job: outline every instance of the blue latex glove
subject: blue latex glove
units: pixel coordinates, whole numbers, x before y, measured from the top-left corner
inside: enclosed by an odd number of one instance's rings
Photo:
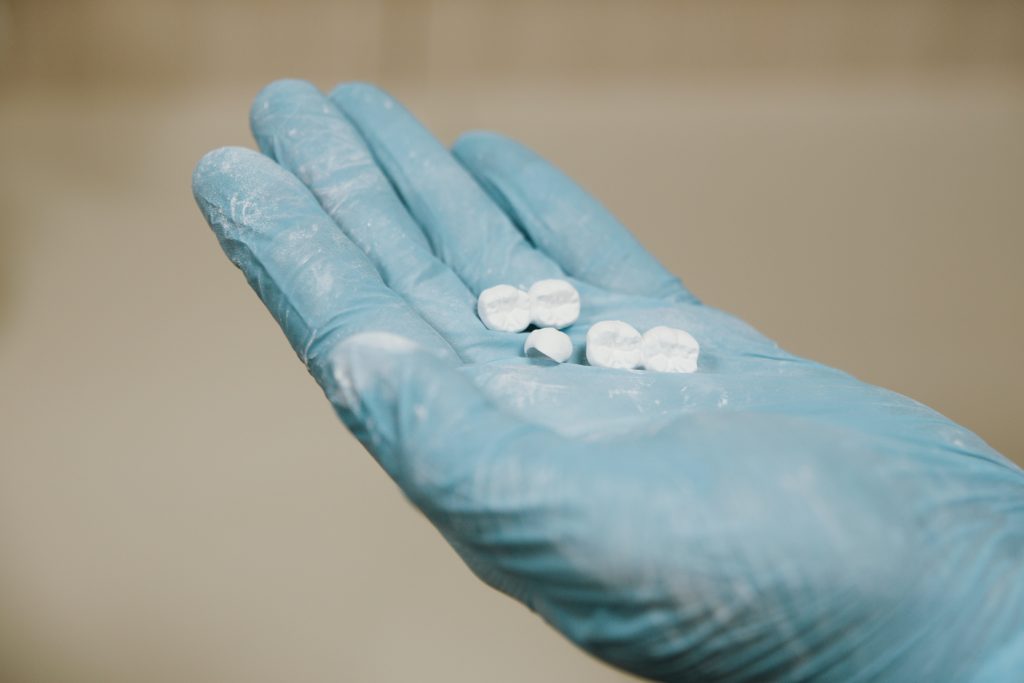
[[[230,259],[242,270],[351,430],[482,580],[526,604],[586,651],[634,673],[664,680],[884,680],[907,681],[1024,680],[1024,473],[967,430],[911,400],[790,354],[736,318],[700,303],[597,203],[552,166],[514,142],[489,133],[468,134],[449,152],[391,97],[367,84],[342,85],[328,99],[307,83],[289,81],[271,84],[253,104],[252,126],[263,155],[233,147],[210,152],[193,176],[196,199]],[[524,335],[488,331],[474,315],[475,294],[499,282],[523,286],[546,277],[569,277],[582,293],[581,319],[569,331],[577,349],[572,362],[557,367],[522,357]],[[698,373],[685,375],[601,369],[583,364],[584,335],[590,324],[620,318],[641,330],[663,324],[689,330],[703,346]]]

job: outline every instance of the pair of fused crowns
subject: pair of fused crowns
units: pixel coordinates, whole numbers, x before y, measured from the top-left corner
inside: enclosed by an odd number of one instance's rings
[[[578,291],[567,281],[555,279],[545,279],[534,283],[527,292],[510,285],[499,285],[486,289],[478,296],[477,309],[479,317],[489,329],[508,332],[522,332],[533,323],[539,328],[561,329],[573,324],[578,318],[580,310],[580,299]]]
[[[525,340],[524,351],[528,357],[544,357],[561,364],[572,355],[572,341],[561,329],[576,323],[580,312],[580,297],[578,291],[567,280],[545,279],[534,283],[527,292],[510,285],[499,285],[486,289],[478,296],[477,309],[480,319],[489,329],[508,332],[522,332],[532,324],[537,327]],[[652,371],[691,373],[696,371],[700,345],[690,334],[682,330],[663,326],[654,327],[642,335],[628,323],[614,320],[597,322],[588,330],[586,338],[586,357],[591,366],[624,369],[645,368]]]

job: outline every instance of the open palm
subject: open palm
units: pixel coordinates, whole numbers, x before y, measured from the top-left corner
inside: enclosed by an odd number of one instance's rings
[[[1024,474],[974,435],[918,403],[787,353],[744,323],[697,301],[596,202],[550,165],[517,144],[493,134],[467,134],[450,154],[392,98],[369,85],[344,85],[327,98],[305,82],[279,82],[268,87],[253,104],[252,127],[264,155],[231,147],[208,154],[195,171],[195,196],[229,257],[243,271],[351,429],[482,579],[525,603],[586,650],[629,671],[665,680],[961,680],[1010,672],[1024,646]],[[475,315],[475,294],[494,284],[528,285],[548,277],[568,277],[581,292],[581,319],[568,330],[576,348],[569,364],[556,365],[522,356],[523,335],[488,331]],[[582,359],[588,326],[608,318],[627,321],[642,331],[659,324],[687,329],[702,345],[699,372],[685,375],[592,368]]]

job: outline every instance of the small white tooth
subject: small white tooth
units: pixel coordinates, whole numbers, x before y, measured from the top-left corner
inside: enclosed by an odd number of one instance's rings
[[[568,335],[556,329],[548,327],[532,331],[525,340],[524,349],[526,355],[533,358],[544,357],[558,363],[562,363],[569,359],[572,353],[572,342]]]
[[[559,329],[567,327],[575,323],[579,316],[580,310],[580,297],[578,292],[572,284],[564,280],[556,279],[546,279],[535,282],[530,288],[529,293],[532,322],[539,327],[551,327]]]
[[[479,295],[477,305],[477,311],[481,320],[489,329],[508,332],[521,332],[529,326],[531,319],[530,298],[527,293],[515,287],[508,285],[498,285],[484,290]]]
[[[586,336],[586,357],[591,366],[621,369],[633,369],[638,367],[642,360],[642,336],[635,328],[625,322],[612,320],[599,322],[590,327]]]
[[[682,330],[665,326],[658,326],[647,331],[642,337],[642,352],[644,368],[658,372],[693,373],[697,370],[700,347],[696,339],[688,333]]]

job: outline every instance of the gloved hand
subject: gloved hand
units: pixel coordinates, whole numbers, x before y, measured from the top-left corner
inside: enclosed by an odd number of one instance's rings
[[[195,197],[230,259],[243,271],[348,426],[482,580],[523,602],[583,649],[633,673],[664,680],[982,681],[1024,679],[1024,474],[973,434],[916,402],[786,352],[741,321],[699,302],[592,198],[546,162],[512,141],[487,132],[467,134],[448,152],[392,97],[366,84],[341,85],[328,99],[310,85],[294,81],[271,84],[252,106],[252,127],[263,154],[231,147],[208,153],[194,172]],[[582,316],[569,331],[577,350],[571,363],[555,366],[522,357],[524,335],[488,331],[474,314],[475,294],[499,282],[522,286],[547,277],[568,277],[581,292]],[[690,331],[702,345],[699,372],[685,375],[591,368],[583,360],[585,330],[604,318],[625,320],[640,330],[666,324]]]

